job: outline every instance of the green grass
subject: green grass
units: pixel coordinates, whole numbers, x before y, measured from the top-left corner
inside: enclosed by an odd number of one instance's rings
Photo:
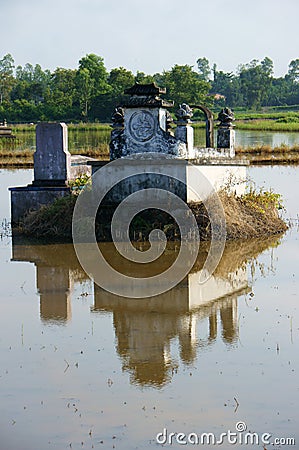
[[[295,105],[293,110],[284,111],[283,109],[273,108],[267,110],[257,111],[248,111],[236,108],[234,112],[235,112],[236,121],[234,122],[236,129],[243,130],[272,131],[292,131],[290,132],[299,131],[299,105],[296,111],[297,105]],[[86,131],[84,132],[100,131],[110,136],[111,126],[106,123],[84,123],[71,123],[67,124],[69,133]],[[20,124],[18,125],[13,125],[12,128],[14,134],[21,133],[34,132],[36,124]],[[194,121],[192,125],[196,129],[205,128],[205,120]],[[218,125],[217,117],[219,111],[214,111],[214,117],[215,127]]]
[[[35,130],[36,124],[13,124],[9,126],[12,128],[13,135],[14,134],[22,132],[24,133],[27,132],[35,132]]]
[[[68,128],[68,130],[83,131],[111,131],[111,127],[109,124],[103,123],[85,123],[81,122],[83,123],[69,123],[67,124]],[[13,131],[13,133],[22,132],[31,132],[35,131],[36,125],[36,124],[31,123],[33,124],[17,124],[11,125],[11,127]],[[64,121],[62,120],[61,120],[62,123]],[[60,121],[55,121],[55,122],[59,122]]]
[[[243,107],[237,107],[233,108],[234,113],[237,118],[256,118],[260,117],[267,118],[273,118],[278,117],[285,116],[289,114],[298,113],[299,111],[299,105],[292,105],[290,106],[284,106],[262,107],[257,110],[253,110],[247,109]]]
[[[70,123],[71,124],[67,124],[69,130],[84,131],[107,131],[110,133],[112,128],[111,127],[109,124],[103,123],[80,123],[76,124]]]
[[[236,110],[235,115],[236,119],[234,123],[236,129],[243,130],[269,131],[294,132],[299,131],[299,111],[262,111],[240,111]],[[205,122],[203,121],[193,122],[193,127],[196,129],[205,128]],[[217,118],[218,113],[214,111],[214,124],[216,128],[218,124]]]
[[[239,112],[235,112],[235,118],[238,120],[247,120],[260,119],[267,120],[265,119],[274,120],[282,118],[286,118],[289,116],[297,115],[297,113],[291,112]]]
[[[195,129],[201,128],[205,128],[206,125],[204,121],[200,121],[198,122],[194,122],[192,123],[192,127]]]
[[[299,115],[297,120],[297,117],[292,120],[285,118],[281,118],[277,120],[262,119],[244,120],[236,120],[235,125],[236,129],[243,130],[269,131],[293,132],[299,131]]]
[[[273,208],[279,210],[284,209],[283,204],[282,196],[278,193],[274,193],[271,189],[269,190],[265,190],[261,187],[258,191],[254,187],[250,186],[249,191],[245,194],[240,197],[244,202],[248,204],[263,214],[269,208]]]
[[[17,147],[20,143],[17,139],[1,137],[0,140],[0,153],[8,151],[11,151]]]

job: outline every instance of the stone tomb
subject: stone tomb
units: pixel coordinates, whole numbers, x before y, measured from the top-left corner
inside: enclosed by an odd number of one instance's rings
[[[110,160],[111,160],[131,155],[149,153],[161,153],[178,157],[190,157],[187,152],[186,143],[182,140],[176,138],[170,130],[170,126],[172,119],[166,108],[173,107],[173,103],[165,100],[159,96],[167,91],[155,85],[154,83],[145,85],[136,84],[124,92],[130,97],[125,101],[121,107],[116,108],[115,112],[112,118],[113,122],[113,130],[111,134],[110,151]]]
[[[68,150],[68,135],[66,123],[49,123],[43,122],[37,124],[36,129],[36,150],[34,154],[34,179],[32,183],[26,186],[10,188],[11,196],[11,219],[12,225],[17,225],[27,212],[38,210],[41,206],[53,203],[57,199],[70,194],[70,189],[68,185],[69,180],[74,179],[83,174],[91,175],[91,165],[86,165],[95,159],[80,155],[71,155]]]
[[[198,148],[194,146],[194,131],[191,120],[193,109],[185,103],[181,104],[176,112],[176,130],[172,132],[172,118],[167,109],[174,105],[160,97],[167,92],[153,83],[144,85],[136,84],[124,92],[129,96],[122,105],[116,108],[112,118],[113,123],[112,128],[110,146],[110,161],[120,160],[119,166],[114,166],[108,176],[104,170],[100,183],[104,192],[109,188],[111,178],[117,169],[119,179],[124,180],[113,188],[106,199],[108,203],[119,203],[134,192],[144,189],[155,188],[164,189],[177,195],[185,202],[205,200],[213,190],[217,191],[224,186],[240,195],[244,192],[246,175],[246,163],[234,160],[234,131],[232,125],[233,115],[227,107],[219,115],[220,125],[218,131],[218,148]],[[207,108],[195,106],[205,111],[208,123],[207,132],[209,136],[208,143],[212,144],[212,115]],[[95,161],[91,163],[93,174],[103,167],[103,161]],[[195,195],[194,190],[202,195]],[[121,161],[126,157],[125,164]],[[130,172],[136,176],[129,176]]]
[[[39,123],[36,128],[36,151],[34,155],[34,179],[32,183],[26,186],[10,188],[11,196],[11,219],[12,225],[17,225],[27,212],[31,210],[38,210],[41,206],[52,203],[58,198],[63,197],[70,194],[70,189],[67,185],[67,181],[70,177],[71,169],[71,156],[68,151],[67,142],[67,126],[63,123]]]

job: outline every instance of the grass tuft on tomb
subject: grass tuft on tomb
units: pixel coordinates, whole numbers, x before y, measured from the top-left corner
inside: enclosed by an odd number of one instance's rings
[[[218,194],[223,205],[226,223],[227,240],[246,239],[267,236],[283,233],[288,227],[280,216],[282,205],[281,196],[271,191],[257,190],[251,189],[249,192],[240,197],[223,190]],[[56,200],[52,205],[44,206],[38,211],[28,213],[18,229],[20,233],[40,239],[71,242],[72,238],[72,216],[79,190],[75,190],[75,192],[66,197]],[[173,241],[181,239],[179,229],[173,218],[168,214],[160,210],[155,210],[154,214],[151,208],[136,215],[130,225],[130,237],[132,241],[147,241],[151,230],[158,228],[164,232],[168,240]],[[201,203],[190,203],[189,206],[195,216],[198,226],[201,240],[209,241],[211,237],[211,226],[205,206]],[[96,225],[96,236],[99,241],[111,241],[111,235],[110,226],[113,210],[106,207],[98,213],[98,219]],[[90,220],[87,216],[84,220]]]

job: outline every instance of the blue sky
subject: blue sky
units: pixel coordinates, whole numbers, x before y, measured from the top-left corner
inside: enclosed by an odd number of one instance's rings
[[[293,59],[299,58],[299,0],[192,0],[152,1],[133,0],[115,1],[90,0],[0,0],[1,21],[0,34],[0,58],[7,53],[11,53],[15,60],[16,65],[23,65],[28,62],[53,70],[57,67],[77,68],[79,59],[87,53],[95,53],[103,57],[107,69],[122,66],[135,72],[139,70],[148,73],[154,73],[169,69],[175,64],[185,64],[196,65],[196,60],[200,57],[206,56],[211,64],[216,63],[219,70],[236,71],[238,63],[246,63],[254,59],[262,60],[266,55],[274,61],[275,76],[282,76],[287,72],[289,62]]]

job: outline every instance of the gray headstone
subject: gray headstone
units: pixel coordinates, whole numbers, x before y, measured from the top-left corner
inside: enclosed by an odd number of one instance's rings
[[[70,176],[71,156],[68,150],[67,126],[63,123],[39,123],[36,128],[36,151],[34,154],[34,185],[60,186],[65,185]]]

